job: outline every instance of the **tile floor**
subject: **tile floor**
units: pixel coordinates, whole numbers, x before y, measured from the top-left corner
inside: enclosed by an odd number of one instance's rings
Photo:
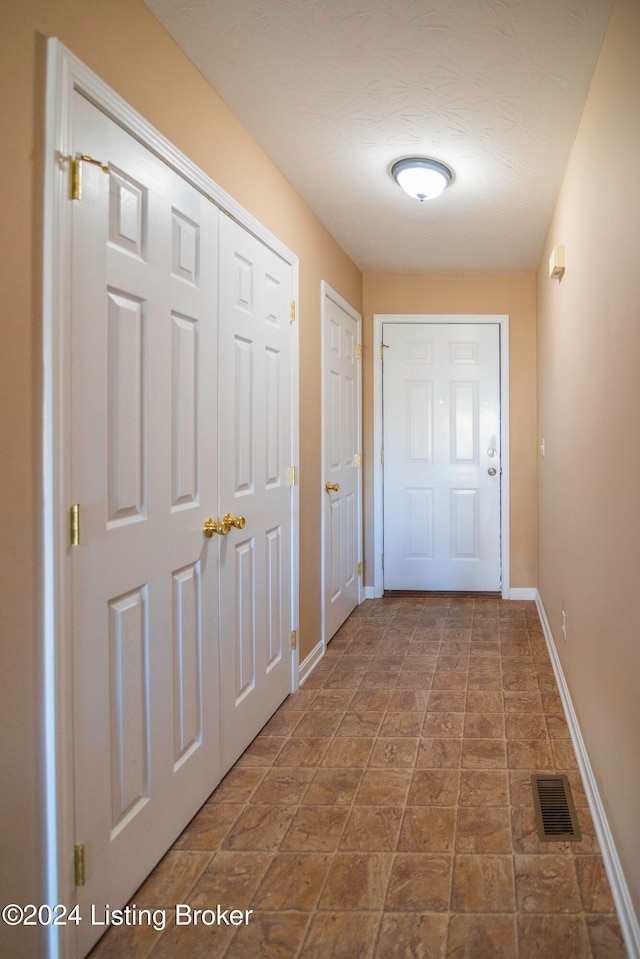
[[[161,932],[147,926],[111,929],[91,954],[92,959],[187,959],[500,959],[622,959],[626,954],[535,606],[485,597],[393,597],[364,603],[345,623],[301,691],[287,699],[131,901],[141,908],[168,909],[178,902],[202,909],[231,908],[254,910],[246,926],[169,925]],[[565,771],[570,780],[583,838],[579,843],[540,843],[536,835],[530,781],[531,772]]]

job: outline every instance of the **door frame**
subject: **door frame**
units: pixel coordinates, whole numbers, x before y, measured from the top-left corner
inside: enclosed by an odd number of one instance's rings
[[[299,296],[299,266],[297,256],[283,244],[55,38],[47,39],[44,124],[43,258],[42,305],[41,474],[40,489],[41,545],[38,559],[42,596],[40,636],[41,660],[41,729],[44,749],[43,792],[41,797],[45,893],[44,902],[72,904],[75,897],[72,873],[74,834],[74,801],[72,711],[72,660],[69,555],[69,497],[68,484],[70,337],[71,222],[69,204],[70,158],[73,142],[72,96],[77,90],[224,212],[232,217],[291,266],[297,316]],[[294,485],[291,498],[291,630],[298,630],[299,600],[299,488]],[[291,463],[296,466],[299,460],[299,323],[291,326]],[[76,956],[73,926],[50,926],[46,929],[47,955],[59,959]],[[298,652],[291,652],[291,689],[297,688]]]
[[[321,494],[322,498],[321,529],[321,648],[318,652],[317,659],[321,658],[327,648],[325,597],[326,569],[326,555],[325,540],[328,499],[324,487],[324,469],[326,446],[325,401],[326,397],[325,390],[325,336],[327,320],[326,305],[327,300],[331,300],[357,323],[357,342],[362,349],[362,316],[323,279],[321,285],[321,455]],[[363,563],[362,476],[362,464],[358,469],[357,496],[357,519],[358,563]],[[362,356],[357,361],[357,445],[362,460]],[[358,576],[358,605],[363,601],[363,576]]]
[[[373,385],[374,423],[373,449],[374,461],[374,575],[373,597],[380,598],[385,590],[382,564],[384,527],[383,502],[383,465],[381,459],[383,444],[382,375],[383,362],[381,349],[383,324],[394,323],[413,324],[497,324],[499,329],[500,394],[501,476],[501,546],[500,555],[502,587],[502,599],[510,598],[510,527],[509,410],[509,315],[477,314],[374,314],[374,381]]]

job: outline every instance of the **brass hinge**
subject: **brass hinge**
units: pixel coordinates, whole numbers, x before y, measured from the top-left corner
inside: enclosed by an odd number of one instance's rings
[[[384,449],[381,449],[381,464],[384,464]]]
[[[69,530],[70,538],[70,546],[80,546],[80,504],[73,504],[70,509],[70,526]]]
[[[296,467],[292,465],[289,469],[289,486],[294,487],[296,484]]]
[[[290,648],[292,651],[297,649],[297,634],[295,630],[292,630],[290,634]]]
[[[109,166],[87,155],[77,154],[71,161],[71,180],[70,199],[79,201],[82,197],[82,163],[87,162],[100,167],[104,172],[109,173]]]
[[[74,845],[74,882],[75,886],[85,886],[85,845]]]
[[[390,347],[386,344],[382,343],[380,345],[380,358],[384,360],[384,350]]]
[[[355,467],[357,468],[361,468],[362,463],[362,459],[361,454],[356,454],[355,457]]]
[[[358,344],[356,348],[356,359],[360,360],[362,357],[362,344]]]
[[[296,305],[294,300],[293,299],[290,303],[290,323],[294,323],[296,319]]]
[[[359,562],[357,565],[357,574],[358,576],[362,576],[363,569],[362,568],[362,562]]]

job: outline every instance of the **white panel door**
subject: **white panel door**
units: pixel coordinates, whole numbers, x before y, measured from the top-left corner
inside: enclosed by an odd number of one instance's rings
[[[221,680],[221,751],[223,771],[230,767],[291,690],[290,632],[292,628],[292,492],[289,483],[289,468],[292,464],[291,352],[290,305],[293,294],[292,267],[226,215],[220,217],[219,382],[219,429],[220,513],[245,518],[245,528],[234,527],[220,540],[220,658]]]
[[[497,324],[398,324],[384,324],[383,394],[384,442],[384,587],[393,590],[463,590],[492,591],[500,590],[500,401],[499,328]]]
[[[323,324],[323,452],[324,588],[324,639],[328,642],[360,601],[360,581],[358,567],[361,557],[360,452],[361,448],[360,399],[360,360],[357,354],[359,339],[359,320],[348,312],[327,292],[324,297]]]
[[[81,955],[105,929],[88,921],[92,903],[100,919],[105,902],[117,908],[126,902],[219,781],[216,544],[203,538],[203,523],[216,507],[216,341],[218,212],[215,207],[78,93],[74,94],[74,147],[108,165],[108,173],[84,161],[82,200],[72,202],[72,310],[69,367],[70,394],[69,501],[80,504],[80,545],[70,547],[73,644],[75,826],[77,843],[85,846],[87,883],[76,890],[84,921],[77,931]]]

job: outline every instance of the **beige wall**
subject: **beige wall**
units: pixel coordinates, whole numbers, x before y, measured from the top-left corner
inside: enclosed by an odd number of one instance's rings
[[[39,725],[41,658],[38,623],[38,513],[40,346],[40,274],[41,148],[44,62],[42,36],[56,36],[300,257],[301,437],[301,571],[300,644],[303,657],[320,638],[320,296],[320,279],[325,279],[357,309],[361,309],[361,275],[140,0],[3,0],[0,10],[2,112],[0,122],[1,180],[3,186],[1,247],[3,312],[0,381],[2,385],[2,416],[0,443],[3,459],[1,510],[2,546],[0,576],[2,587],[2,633],[0,645],[2,747],[1,894],[2,901],[38,901],[41,897],[43,858],[38,797],[41,779],[42,740]],[[15,957],[39,954],[25,937],[1,925],[0,954]]]
[[[535,387],[536,342],[535,325],[535,277],[526,275],[479,276],[475,275],[365,275],[363,280],[364,346],[363,389],[364,393],[365,539],[365,577],[368,584],[373,584],[373,316],[386,313],[483,314],[508,314],[510,318],[510,435],[511,503],[510,508],[511,542],[510,587],[533,587],[537,586],[536,485],[536,410]]]
[[[539,462],[540,535],[539,540],[539,587],[592,765],[636,908],[640,914],[640,636],[638,602],[640,523],[639,494],[640,458],[640,183],[640,6],[636,0],[619,0],[615,4],[538,272],[538,405],[539,436],[545,438],[546,454]],[[567,269],[561,283],[547,279],[547,262],[553,244],[566,245]],[[567,640],[563,643],[560,625],[562,608],[566,611]]]

